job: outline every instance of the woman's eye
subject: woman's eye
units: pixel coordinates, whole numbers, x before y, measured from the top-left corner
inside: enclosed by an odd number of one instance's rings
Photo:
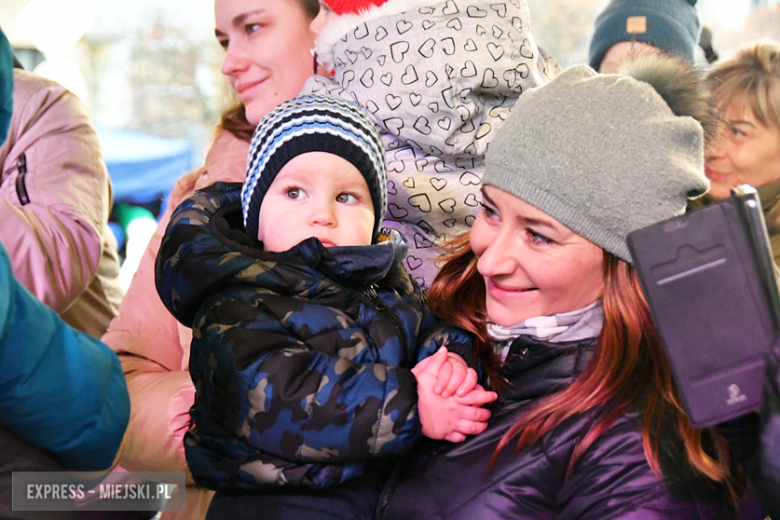
[[[738,137],[747,135],[744,132],[737,128],[733,126],[730,127],[732,135],[736,136]]]
[[[538,245],[547,245],[554,244],[554,241],[543,235],[537,232],[532,229],[526,229],[526,231],[530,237],[532,242]]]
[[[219,45],[225,50],[227,50],[229,42],[229,40],[225,39],[223,39],[218,41]]]
[[[482,210],[487,218],[493,218],[497,217],[497,213],[494,209],[487,205],[482,202],[480,202],[480,207],[481,205]]]
[[[258,23],[253,23],[245,25],[245,31],[250,34],[256,31],[262,27],[262,25]]]
[[[302,200],[306,198],[306,195],[304,191],[298,188],[291,188],[286,191],[286,193],[287,197],[291,199],[298,200]]]
[[[358,201],[358,199],[355,195],[348,193],[341,193],[336,197],[336,201],[340,203],[346,203],[344,204],[354,203]]]

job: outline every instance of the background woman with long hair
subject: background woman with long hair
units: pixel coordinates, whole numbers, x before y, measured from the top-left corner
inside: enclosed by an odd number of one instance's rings
[[[482,207],[468,237],[455,244],[428,297],[435,314],[474,333],[480,358],[499,397],[486,431],[457,445],[429,445],[386,486],[381,518],[514,519],[679,519],[736,519],[735,505],[745,486],[738,467],[731,462],[726,442],[709,430],[694,429],[684,413],[627,248],[626,238],[629,232],[683,213],[689,196],[701,195],[709,186],[703,170],[703,127],[691,115],[705,122],[709,106],[693,72],[688,68],[657,60],[634,73],[648,81],[614,75],[600,76],[586,66],[573,66],[549,84],[525,93],[492,143],[486,159]]]

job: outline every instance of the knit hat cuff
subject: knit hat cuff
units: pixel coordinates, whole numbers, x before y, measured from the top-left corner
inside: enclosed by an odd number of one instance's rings
[[[262,119],[253,136],[247,160],[247,174],[242,190],[243,221],[248,235],[256,238],[258,233],[258,218],[263,199],[277,175],[289,161],[300,155],[311,152],[323,152],[337,155],[353,165],[365,180],[373,202],[375,218],[373,236],[377,237],[386,209],[386,171],[384,151],[381,140],[374,125],[360,106],[340,99],[327,96],[308,95],[296,98],[280,105]]]
[[[687,6],[694,16],[687,16],[681,12],[682,20],[674,17],[667,13],[650,10],[645,10],[638,6],[633,10],[616,10],[612,12],[603,14],[602,20],[597,20],[596,29],[593,36],[589,56],[589,65],[597,71],[605,55],[612,46],[618,43],[626,41],[635,41],[652,45],[669,54],[678,56],[693,64],[695,63],[695,50],[701,29],[694,6]],[[642,32],[627,32],[627,24],[630,17],[646,17],[646,29]],[[692,27],[686,27],[685,22],[693,23]]]
[[[483,181],[483,185],[492,185],[517,197],[547,214],[574,232],[630,264],[634,264],[626,242],[617,229],[610,233],[608,221],[601,222],[588,216],[574,206],[568,204],[550,192],[527,181],[515,171],[511,171],[502,165],[492,164],[487,168]]]
[[[373,229],[373,237],[377,237],[384,219],[386,202],[383,196],[383,187],[379,184],[384,181],[384,176],[376,174],[379,169],[372,159],[369,152],[346,136],[318,133],[289,136],[273,150],[263,166],[263,171],[275,173],[257,176],[256,185],[251,187],[255,195],[248,193],[247,198],[245,228],[249,236],[256,237],[258,233],[258,217],[264,197],[278,174],[284,166],[297,156],[313,152],[322,152],[337,155],[351,164],[359,171],[365,181],[371,195],[375,218]]]

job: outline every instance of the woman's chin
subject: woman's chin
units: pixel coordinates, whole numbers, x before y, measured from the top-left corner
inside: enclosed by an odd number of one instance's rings
[[[488,301],[486,307],[489,322],[498,325],[505,327],[510,327],[518,324],[532,317],[538,316],[538,314],[527,308],[520,309],[508,308],[506,306]]]
[[[711,199],[716,200],[722,200],[727,198],[731,196],[731,186],[729,185],[713,182],[712,181],[710,189],[707,194]]]

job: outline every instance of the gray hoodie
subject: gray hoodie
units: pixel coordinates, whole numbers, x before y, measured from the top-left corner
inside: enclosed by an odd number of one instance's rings
[[[308,80],[302,92],[337,95],[356,101],[366,108],[379,129],[386,151],[388,171],[388,211],[384,225],[400,230],[410,241],[410,252],[405,261],[406,267],[424,287],[429,287],[436,273],[437,245],[469,230],[478,210],[485,152],[497,128],[502,124],[521,93],[550,80],[560,68],[538,48],[531,33],[526,0],[503,1],[455,0],[425,2],[420,0],[390,0],[382,5],[356,15],[345,15],[331,22],[320,36],[317,46],[319,62],[335,71],[333,76],[314,76]]]

